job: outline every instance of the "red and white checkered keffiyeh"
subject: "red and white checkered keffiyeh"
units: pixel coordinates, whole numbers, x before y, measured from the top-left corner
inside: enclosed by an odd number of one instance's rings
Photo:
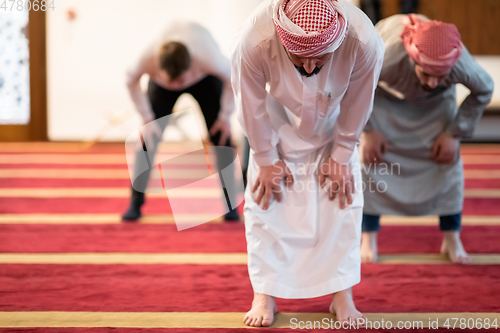
[[[455,25],[436,21],[420,21],[417,16],[413,14],[408,14],[409,23],[405,27],[401,35],[402,40],[407,52],[412,59],[423,68],[431,71],[440,72],[445,72],[454,66],[458,60],[463,50],[463,46],[459,32]]]
[[[276,5],[274,12],[274,21],[280,40],[289,52],[302,57],[316,57],[328,52],[332,52],[338,48],[346,36],[348,24],[347,12],[337,0],[280,0]]]

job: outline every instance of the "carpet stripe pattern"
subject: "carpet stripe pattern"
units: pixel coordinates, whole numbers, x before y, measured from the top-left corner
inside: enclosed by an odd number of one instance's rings
[[[140,223],[120,223],[120,213],[127,207],[130,183],[123,144],[49,143],[6,143],[0,145],[0,332],[109,332],[117,329],[121,332],[248,332],[241,319],[251,304],[252,292],[246,265],[246,244],[243,223],[224,223],[221,218],[181,232],[177,231],[167,195],[161,193],[149,194]],[[433,328],[433,332],[449,331],[445,324],[447,318],[465,318],[473,323],[500,320],[500,241],[500,145],[462,145],[465,176],[465,194],[462,240],[474,263],[466,266],[452,265],[439,251],[441,237],[436,216],[412,217],[383,216],[381,222],[383,227],[379,237],[380,263],[362,265],[362,282],[353,288],[356,305],[371,321],[389,321],[395,326],[400,322],[422,322],[424,328]],[[293,332],[292,322],[334,322],[334,317],[328,314],[329,296],[306,300],[276,300],[279,311],[273,327],[259,330],[266,332]],[[198,223],[217,213],[223,213],[222,193],[217,182],[207,183],[193,191],[176,191],[175,199],[185,207],[180,216],[183,220]],[[206,164],[182,156],[190,144],[169,143],[159,146],[160,158],[176,158],[176,165],[169,165],[166,170],[171,184],[183,184],[187,178],[199,179],[206,174]],[[463,332],[478,329],[468,326]]]

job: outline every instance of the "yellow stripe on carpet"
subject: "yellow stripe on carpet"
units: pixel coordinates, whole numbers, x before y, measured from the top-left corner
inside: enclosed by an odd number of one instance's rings
[[[126,198],[130,197],[130,188],[122,188],[0,188],[0,197],[9,198]],[[169,194],[169,198],[188,198],[197,199],[220,198],[224,195],[220,188],[215,187],[213,188],[187,188],[189,189],[177,188]],[[160,193],[147,193],[148,197],[153,198],[167,198],[167,194],[163,192],[163,188],[159,188]]]
[[[130,179],[129,172],[127,169],[0,169],[0,178],[40,178],[63,179]],[[166,170],[165,175],[167,179],[203,179],[208,177],[208,173],[205,161],[204,169],[170,169]],[[152,177],[155,177],[154,172]]]
[[[130,195],[130,188],[121,188],[0,188],[0,197],[13,198],[128,198]],[[177,188],[170,195],[171,198],[191,198],[195,199],[212,198],[219,198],[223,195],[221,189],[214,186],[213,188],[191,188],[187,189]],[[466,189],[464,192],[464,198],[485,198],[487,199],[500,198],[500,189]],[[159,193],[148,193],[148,197],[167,197],[167,193],[160,193],[164,190],[158,188]],[[172,175],[176,177],[184,176],[183,171]]]
[[[0,224],[118,224],[122,223],[120,214],[43,214],[33,213],[31,214],[0,214]],[[437,226],[440,219],[436,216],[408,217],[396,216],[381,216],[381,225],[421,226]],[[474,216],[464,215],[462,218],[462,225],[469,226],[496,225],[500,225],[500,216]],[[139,222],[145,224],[168,224],[175,223],[174,218],[172,214],[165,214],[163,215],[147,215],[142,217]],[[177,214],[184,221],[192,223],[199,223],[211,218],[212,214]],[[222,218],[219,218],[210,222],[222,223]]]
[[[9,328],[62,327],[84,327],[159,328],[249,328],[243,324],[244,312],[234,312],[75,312],[49,311],[45,312],[34,311],[30,312],[0,312],[0,327]],[[498,324],[500,316],[498,313],[470,313],[462,312],[460,313],[364,313],[370,322],[367,327],[380,329],[383,321],[386,329],[390,322],[393,329],[408,327],[416,330],[431,327],[443,327],[453,329],[453,324],[457,330],[463,319],[473,328],[478,327],[476,323],[488,321],[490,325],[496,320]],[[327,313],[277,313],[272,328],[313,329],[336,329],[340,323],[336,324],[335,317]],[[432,325],[437,320],[436,326]],[[447,322],[449,326],[445,326]]]
[[[0,169],[0,178],[56,178],[93,179],[129,179],[129,173],[127,169],[37,169]],[[207,176],[206,161],[204,161],[204,164],[200,164],[200,168],[190,169],[169,169],[165,172],[169,178],[203,178]],[[464,175],[466,179],[500,179],[500,170],[464,170]]]
[[[470,154],[472,155],[463,155],[462,158],[464,164],[474,165],[483,164],[500,164],[500,155],[476,155]]]
[[[500,189],[465,189],[464,192],[464,197],[467,198],[500,198]]]
[[[464,170],[464,178],[467,179],[500,179],[500,170]]]
[[[437,226],[439,223],[439,216],[421,216],[415,217],[393,216],[382,216],[380,221],[381,225],[391,225],[414,226]],[[487,225],[500,225],[500,216],[476,216],[462,215],[462,225],[476,226]]]
[[[202,264],[239,264],[243,265],[247,264],[247,253],[114,253],[0,253],[0,264]],[[398,265],[409,264],[452,264],[445,255],[438,254],[381,254],[379,257],[379,264],[394,264]],[[473,265],[500,265],[500,254],[470,254]]]
[[[126,154],[0,154],[0,164],[83,164],[81,165],[96,164],[102,165],[111,164],[127,164]],[[186,156],[181,153],[175,154],[160,153],[156,155],[156,160],[161,161],[165,161],[174,158],[177,164],[185,164],[196,165],[201,164],[206,166],[206,160],[204,152],[196,155],[196,159],[193,155]]]
[[[123,223],[119,214],[40,214],[0,214],[0,224],[119,224]],[[142,224],[171,224],[175,223],[174,218],[172,214],[166,214],[164,215],[147,215],[142,217],[138,222]],[[177,218],[181,220],[184,223],[201,223],[211,219],[214,214],[176,214]],[[223,219],[220,217],[209,222],[211,223],[222,223]]]
[[[125,143],[98,143],[89,147],[89,142],[76,142],[72,143],[56,142],[40,142],[20,143],[16,142],[12,143],[2,143],[0,146],[0,153],[21,153],[26,152],[49,153],[81,153],[93,148],[117,149],[125,151]],[[182,142],[161,142],[158,147],[158,151],[163,152],[185,152],[190,151],[193,149],[203,149],[203,147],[196,143]]]
[[[0,154],[0,164],[126,164],[127,162],[125,153],[119,154],[114,153],[108,154],[102,153],[100,154]],[[193,155],[185,156],[185,152],[180,151],[176,153],[172,152],[160,152],[156,157],[157,160],[167,160],[175,157],[178,164],[204,164],[207,162],[200,158],[193,158]],[[500,155],[472,155],[462,155],[463,163],[469,165],[500,165]],[[200,149],[200,157],[205,157]]]
[[[89,142],[81,141],[83,142],[3,142],[0,146],[0,152],[40,152],[47,153],[54,152],[75,153],[80,152],[86,148],[89,148]],[[467,154],[470,152],[474,152],[478,149],[483,152],[494,153],[500,153],[500,145],[496,144],[461,143],[462,154]],[[180,152],[187,151],[192,148],[196,149],[200,146],[198,143],[186,142],[164,142],[159,143],[159,150]],[[91,148],[114,148],[125,149],[125,142],[100,142],[93,145]]]
[[[445,255],[439,254],[384,254],[378,256],[378,264],[415,264],[419,265],[424,264],[424,265],[435,264],[452,264],[449,260]],[[472,254],[468,253],[472,260],[471,265],[500,265],[500,254]]]

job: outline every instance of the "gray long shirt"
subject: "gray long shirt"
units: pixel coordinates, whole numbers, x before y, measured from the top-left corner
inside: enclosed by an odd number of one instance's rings
[[[460,58],[443,84],[429,93],[423,89],[415,73],[415,63],[408,55],[399,37],[404,27],[404,15],[395,15],[379,22],[376,27],[386,46],[384,62],[375,96],[373,112],[364,131],[379,130],[388,141],[388,152],[382,157],[392,168],[394,174],[381,174],[380,169],[366,169],[363,176],[365,182],[373,182],[384,185],[385,191],[365,191],[365,213],[378,215],[382,214],[399,215],[445,215],[458,213],[462,210],[463,198],[463,170],[461,158],[458,151],[455,161],[448,165],[438,165],[432,159],[432,147],[437,137],[446,130],[456,137],[470,137],[493,93],[493,81],[483,68],[479,66],[465,47]],[[472,91],[458,109],[456,100],[456,83],[460,83]]]

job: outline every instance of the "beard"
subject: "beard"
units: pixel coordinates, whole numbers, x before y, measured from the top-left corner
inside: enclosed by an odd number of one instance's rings
[[[428,85],[422,85],[423,90],[427,92],[431,92],[432,91],[436,89],[434,88],[432,88]]]
[[[315,67],[315,68],[311,73],[307,73],[307,71],[303,68],[305,67],[301,67],[294,65],[296,69],[301,75],[306,77],[310,77],[319,73],[323,66],[319,67]]]
[[[439,85],[434,88],[432,88],[428,85],[421,85],[422,89],[427,92],[431,92],[444,90],[447,88],[444,86],[439,86]]]

